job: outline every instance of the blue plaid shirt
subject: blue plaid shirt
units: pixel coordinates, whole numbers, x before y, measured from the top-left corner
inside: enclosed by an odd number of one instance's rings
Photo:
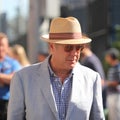
[[[59,120],[65,120],[67,112],[69,102],[71,94],[72,84],[72,72],[69,76],[69,77],[66,78],[63,84],[61,82],[59,77],[55,75],[50,66],[49,64],[50,78],[52,86],[55,99],[56,103],[59,116]]]

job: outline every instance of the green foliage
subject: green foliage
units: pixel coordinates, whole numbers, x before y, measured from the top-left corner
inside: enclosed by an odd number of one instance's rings
[[[116,40],[112,43],[112,47],[117,48],[120,52],[120,25],[116,25],[115,28],[116,33],[115,36],[116,36]],[[119,58],[120,58],[120,57],[119,56]]]
[[[118,49],[120,52],[120,40],[118,40],[112,43],[112,47],[114,47]]]

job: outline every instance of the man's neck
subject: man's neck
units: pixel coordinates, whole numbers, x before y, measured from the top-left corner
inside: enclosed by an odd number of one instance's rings
[[[68,70],[59,68],[59,66],[55,65],[53,61],[52,63],[52,59],[50,62],[50,65],[54,73],[60,78],[61,78],[62,83],[65,79],[66,78],[70,75],[71,71],[72,70]]]

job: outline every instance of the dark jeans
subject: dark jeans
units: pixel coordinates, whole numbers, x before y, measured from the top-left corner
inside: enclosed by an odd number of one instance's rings
[[[0,100],[0,120],[7,120],[7,113],[8,101],[6,100]]]
[[[102,91],[103,103],[103,108],[106,109],[106,103],[107,93],[107,89],[105,88],[104,87]]]

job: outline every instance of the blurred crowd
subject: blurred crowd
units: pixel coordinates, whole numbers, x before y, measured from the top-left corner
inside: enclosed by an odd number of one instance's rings
[[[102,79],[101,80],[102,89],[103,101],[103,106],[105,114],[107,120],[120,120],[120,87],[120,60],[119,62],[120,55],[119,50],[115,48],[109,48],[104,54],[104,59],[106,63],[109,66],[107,70],[107,72],[105,75],[105,71],[103,67],[103,64],[97,56],[92,52],[90,44],[86,44],[81,55],[81,64],[82,64],[90,68],[99,73]]]
[[[102,89],[103,95],[103,104],[105,115],[107,120],[120,120],[120,75],[120,60],[119,62],[120,55],[119,50],[118,50],[115,48],[111,48],[104,53],[104,59],[107,64],[109,64],[109,66],[107,70],[107,74],[106,74],[104,69],[103,64],[99,58],[95,55],[91,49],[91,45],[90,44],[86,44],[82,52],[80,62],[81,64],[86,66],[90,68],[99,73],[102,79],[101,80]],[[27,54],[23,46],[19,44],[16,44],[12,46],[9,46],[8,38],[5,33],[0,33],[0,120],[6,120],[7,118],[7,106],[9,99],[10,95],[9,91],[10,83],[11,79],[15,72],[21,69],[30,65],[32,65],[31,64],[27,56]],[[40,62],[44,60],[49,54],[47,53],[43,54],[42,53],[38,54],[38,62]]]

